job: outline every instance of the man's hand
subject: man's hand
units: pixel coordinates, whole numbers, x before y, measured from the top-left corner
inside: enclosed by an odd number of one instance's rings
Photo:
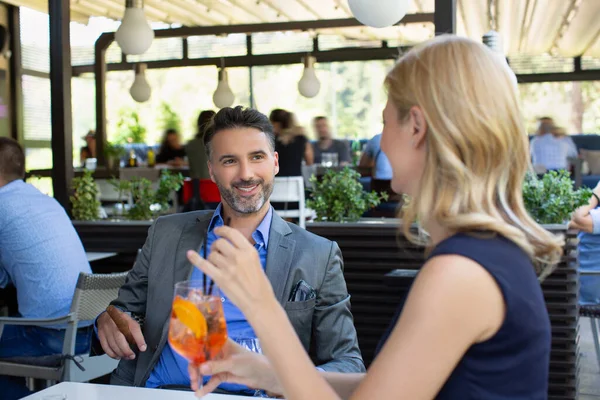
[[[197,396],[201,397],[212,392],[221,384],[225,382],[239,384],[258,389],[263,389],[274,395],[283,393],[271,365],[264,355],[252,352],[240,346],[229,339],[224,346],[222,350],[222,358],[218,360],[209,361],[198,367],[190,365],[189,370],[191,385]],[[198,383],[202,376],[207,376],[211,374],[211,379],[202,388],[198,389]]]
[[[147,347],[139,324],[127,314],[114,307],[109,312],[105,312],[98,317],[97,322],[98,336],[102,347],[106,354],[115,359],[125,358],[130,360],[135,359],[135,354],[131,347],[135,346],[141,351],[145,351]],[[126,335],[130,338],[131,346],[126,339]]]

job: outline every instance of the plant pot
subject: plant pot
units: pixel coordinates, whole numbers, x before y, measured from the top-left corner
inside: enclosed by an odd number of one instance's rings
[[[106,166],[107,170],[111,171],[115,171],[118,170],[120,161],[120,159],[116,157],[107,157],[105,161],[106,161]]]

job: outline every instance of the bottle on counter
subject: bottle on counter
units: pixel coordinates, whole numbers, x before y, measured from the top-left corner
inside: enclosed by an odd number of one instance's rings
[[[147,153],[147,163],[148,167],[154,167],[156,163],[156,160],[155,153],[152,147],[149,147]]]
[[[130,150],[128,162],[128,167],[136,167],[138,166],[138,162],[137,157],[134,150],[132,150],[134,149]]]

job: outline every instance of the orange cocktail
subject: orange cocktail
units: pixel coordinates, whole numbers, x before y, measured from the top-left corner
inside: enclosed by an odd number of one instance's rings
[[[219,289],[213,288],[211,294],[204,294],[203,281],[185,281],[176,284],[168,338],[172,348],[191,363],[197,365],[214,358],[218,355],[227,339],[227,331]]]

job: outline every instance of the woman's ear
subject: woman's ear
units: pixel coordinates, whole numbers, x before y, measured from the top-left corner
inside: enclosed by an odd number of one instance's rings
[[[409,112],[410,116],[409,120],[412,125],[412,135],[411,142],[415,148],[420,147],[425,141],[428,126],[423,112],[420,107],[416,106],[412,106]]]

